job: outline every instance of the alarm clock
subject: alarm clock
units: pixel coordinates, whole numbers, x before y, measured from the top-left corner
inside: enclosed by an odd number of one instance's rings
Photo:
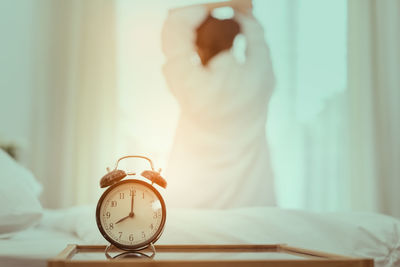
[[[98,228],[103,236],[111,245],[107,247],[106,252],[112,245],[120,249],[133,252],[141,250],[150,246],[155,253],[153,243],[157,241],[162,234],[166,219],[166,209],[164,200],[155,185],[166,188],[167,184],[166,180],[160,175],[161,169],[157,171],[154,170],[153,162],[148,158],[144,156],[133,155],[123,157],[118,160],[114,169],[111,171],[107,168],[108,173],[101,178],[100,185],[101,188],[108,187],[99,199],[96,210],[96,220]],[[150,163],[151,170],[145,170],[140,174],[144,179],[123,179],[128,176],[135,176],[137,173],[127,172],[117,169],[120,161],[127,158],[138,158],[146,160]]]

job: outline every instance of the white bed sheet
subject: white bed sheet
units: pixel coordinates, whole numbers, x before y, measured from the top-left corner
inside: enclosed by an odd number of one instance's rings
[[[243,243],[264,244],[286,243],[293,246],[358,257],[367,257],[375,259],[375,267],[394,267],[400,266],[400,222],[392,217],[368,213],[328,213],[324,214],[274,208],[261,207],[255,208],[224,210],[168,210],[166,228],[157,244],[239,244]],[[88,244],[107,244],[100,234],[95,223],[95,207],[77,207],[69,210],[46,211],[39,226],[21,232],[9,239],[0,239],[0,266],[10,266],[14,267],[25,266],[46,266],[46,260],[58,254],[69,243]]]

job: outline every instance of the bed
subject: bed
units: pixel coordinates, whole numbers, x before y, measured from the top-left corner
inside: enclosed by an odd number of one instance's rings
[[[374,258],[376,267],[400,266],[400,222],[394,218],[382,215],[369,213],[315,213],[303,211],[263,207],[220,210],[213,210],[173,209],[168,210],[167,221],[164,232],[157,244],[278,244],[286,243],[293,246],[356,257]],[[35,266],[39,267],[46,266],[47,259],[55,256],[68,244],[106,244],[105,240],[101,237],[95,224],[94,207],[88,206],[83,206],[60,210],[44,210],[43,216],[38,225],[19,232],[8,238],[0,240],[0,266]]]
[[[349,212],[331,213],[317,213],[298,210],[289,210],[276,207],[250,207],[246,208],[212,209],[183,209],[171,208],[167,209],[167,218],[164,232],[157,244],[173,245],[178,244],[285,244],[301,248],[360,258],[373,258],[377,267],[389,267],[400,266],[400,221],[393,217],[372,213]],[[69,244],[81,244],[104,245],[106,243],[96,226],[95,213],[95,206],[79,206],[67,209],[49,210],[42,208],[39,200],[41,186],[29,170],[25,169],[0,148],[0,204],[0,266],[33,266],[41,267],[46,266],[47,260],[55,256]]]

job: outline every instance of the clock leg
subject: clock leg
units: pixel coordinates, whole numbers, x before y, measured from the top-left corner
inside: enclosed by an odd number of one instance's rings
[[[109,255],[108,251],[114,247],[112,246],[114,245],[110,244],[106,247],[105,251],[105,255],[107,259],[113,259],[113,257]]]
[[[152,255],[149,256],[152,260],[156,254],[156,251],[154,246],[153,243],[149,243],[151,244],[149,245],[152,251]]]

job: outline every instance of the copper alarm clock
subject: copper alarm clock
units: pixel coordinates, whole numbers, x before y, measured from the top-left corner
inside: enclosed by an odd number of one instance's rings
[[[117,162],[114,170],[110,171],[101,179],[100,184],[101,188],[108,187],[106,191],[102,194],[98,202],[96,210],[96,217],[97,225],[104,238],[117,248],[127,251],[138,251],[151,246],[154,251],[153,244],[162,234],[166,219],[166,209],[164,200],[155,185],[165,188],[167,184],[165,179],[160,175],[160,171],[155,171],[152,162],[148,157],[134,155],[120,158]],[[141,173],[143,180],[135,179],[124,179],[125,177],[137,175],[134,173],[128,173],[122,170],[117,169],[120,161],[127,158],[138,158],[146,160],[150,163],[151,170],[146,170]]]

